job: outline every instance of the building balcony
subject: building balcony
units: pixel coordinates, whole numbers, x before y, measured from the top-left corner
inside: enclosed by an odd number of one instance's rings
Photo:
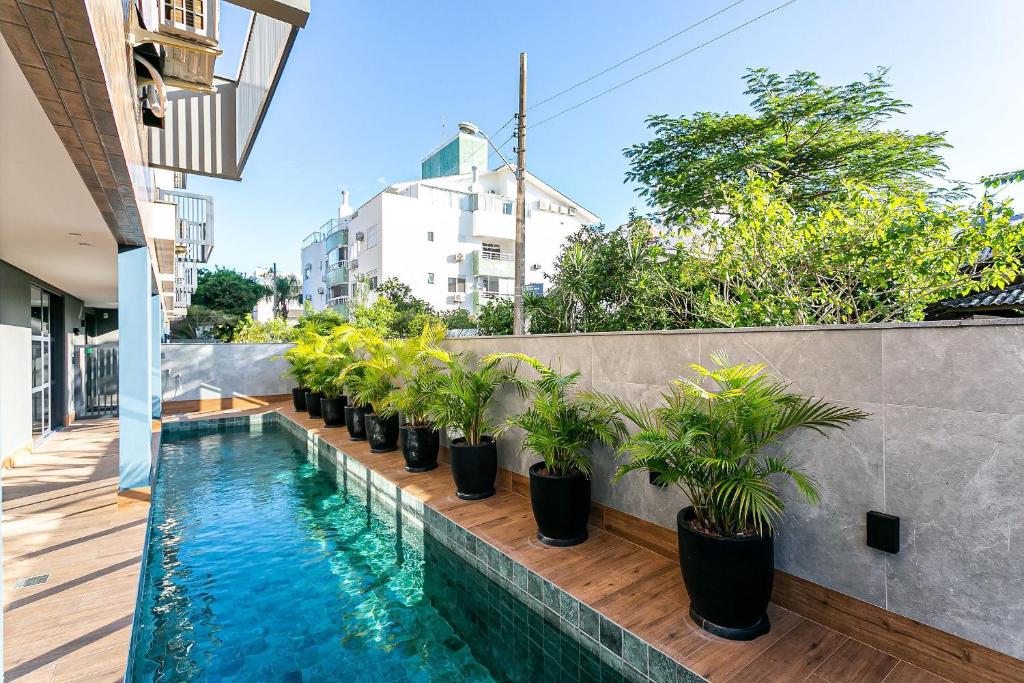
[[[474,276],[491,276],[503,278],[514,278],[515,258],[513,254],[493,254],[480,251],[472,252],[472,267]]]
[[[511,299],[512,295],[482,290],[477,290],[471,294],[471,300],[474,310],[478,309],[483,306],[492,301],[507,299]]]
[[[349,272],[345,262],[336,262],[334,263],[329,263],[325,275],[325,283],[327,287],[347,284],[349,280]]]
[[[348,305],[349,298],[345,296],[338,297],[334,297],[327,300],[327,307],[332,310],[347,318],[349,314]]]
[[[348,243],[348,229],[339,227],[338,219],[333,219],[321,227],[320,231],[323,236],[325,251],[330,252],[330,251]]]
[[[299,30],[308,20],[309,2],[264,1],[256,2],[248,1],[240,4],[250,9],[254,8],[242,48],[238,71],[234,78],[214,77],[209,87],[169,88],[167,94],[168,105],[162,128],[147,128],[148,157],[151,166],[193,174],[239,180],[263,122]],[[147,35],[138,40],[148,42]]]
[[[515,239],[515,199],[493,194],[480,193],[468,195],[466,205],[470,214],[470,222],[472,237],[485,238]]]

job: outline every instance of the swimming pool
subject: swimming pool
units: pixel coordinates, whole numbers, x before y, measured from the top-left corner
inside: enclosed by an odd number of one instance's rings
[[[172,437],[162,445],[139,609],[135,624],[129,679],[135,681],[623,681],[628,679],[459,556],[400,510],[378,503],[366,481],[324,458],[311,465],[308,446],[273,423],[257,431],[237,429],[182,439]]]

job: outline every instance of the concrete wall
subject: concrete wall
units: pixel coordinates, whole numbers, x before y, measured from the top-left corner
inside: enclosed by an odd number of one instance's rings
[[[229,398],[233,396],[263,396],[289,393],[293,384],[283,376],[287,365],[279,356],[292,344],[163,344],[161,348],[162,364],[162,401],[172,401]]]
[[[785,489],[789,505],[776,543],[779,569],[1009,654],[1024,658],[1024,394],[1024,322],[968,321],[885,326],[812,327],[449,339],[452,349],[480,355],[500,351],[521,351],[566,369],[582,369],[581,388],[613,393],[630,401],[658,402],[662,389],[692,361],[707,363],[712,352],[725,351],[732,361],[768,362],[772,373],[793,383],[794,390],[868,410],[873,416],[826,440],[812,433],[796,435],[785,445],[820,483],[823,503],[811,507]],[[284,345],[165,346],[164,399],[199,398],[203,391],[279,394],[289,390],[280,362],[269,361]],[[679,491],[654,487],[639,472],[614,485],[609,481],[616,465],[610,452],[595,453],[594,496],[598,502],[673,529],[676,512],[688,503]],[[865,512],[878,510],[901,516],[901,552],[892,556],[865,545]],[[536,458],[518,454],[517,438],[510,432],[500,443],[501,466],[523,474]],[[519,408],[520,399],[507,390],[498,398],[498,413]]]

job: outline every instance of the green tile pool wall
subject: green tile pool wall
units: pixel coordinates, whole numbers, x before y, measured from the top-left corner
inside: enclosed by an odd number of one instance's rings
[[[503,587],[535,614],[579,643],[587,657],[600,659],[628,679],[640,683],[694,683],[706,680],[631,632],[603,616],[501,551],[416,498],[404,493],[400,487],[305,428],[277,412],[262,414],[214,418],[166,423],[163,427],[164,436],[170,439],[185,438],[232,430],[259,430],[268,424],[277,424],[299,441],[306,444],[307,458],[317,468],[332,474],[337,482],[353,495],[364,495],[369,505],[385,507],[393,512],[402,534],[412,537],[427,533],[499,586]]]

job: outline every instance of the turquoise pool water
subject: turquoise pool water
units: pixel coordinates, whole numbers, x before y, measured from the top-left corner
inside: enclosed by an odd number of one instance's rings
[[[147,561],[128,677],[134,681],[618,681],[624,678],[425,532],[409,527],[388,508],[375,509],[362,484],[347,474],[314,468],[291,435],[269,424],[263,432],[231,431],[163,443],[157,479]]]

